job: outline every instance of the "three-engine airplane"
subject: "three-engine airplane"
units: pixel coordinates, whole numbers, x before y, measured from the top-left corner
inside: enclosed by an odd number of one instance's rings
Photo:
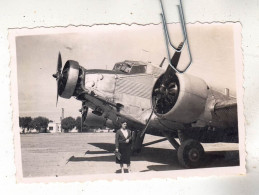
[[[141,149],[145,133],[165,137],[177,151],[178,159],[181,165],[187,168],[199,167],[204,155],[204,150],[200,142],[206,143],[225,142],[238,142],[237,107],[236,99],[226,94],[220,93],[211,89],[203,79],[187,74],[177,74],[169,65],[166,70],[160,68],[164,62],[158,67],[139,61],[128,61],[120,62],[115,64],[113,70],[101,70],[94,69],[88,70],[81,66],[76,61],[68,60],[61,72],[62,64],[61,55],[59,54],[56,74],[52,75],[57,79],[57,101],[59,96],[69,99],[73,96],[78,100],[82,102],[82,118],[83,122],[91,123],[91,119],[112,128],[117,128],[121,119],[126,120],[128,124],[128,128],[134,132],[133,150],[140,151]],[[181,52],[176,52],[170,62],[176,67],[179,61]],[[91,108],[95,117],[87,118],[88,108]],[[152,143],[166,140],[164,138]],[[179,137],[179,143],[174,139]],[[181,48],[182,44],[178,46]]]

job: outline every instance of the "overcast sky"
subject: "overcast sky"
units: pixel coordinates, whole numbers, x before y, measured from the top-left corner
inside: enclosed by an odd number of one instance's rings
[[[153,64],[158,66],[162,60],[166,56],[165,43],[162,24],[142,26],[136,25],[129,26],[123,25],[102,25],[90,27],[74,27],[59,29],[50,28],[44,30],[44,34],[38,35],[18,36],[16,40],[18,87],[19,109],[20,116],[44,116],[50,119],[58,121],[61,114],[61,108],[65,108],[65,117],[70,116],[76,117],[81,114],[77,111],[81,107],[81,103],[73,98],[68,100],[59,97],[59,102],[56,108],[56,81],[51,75],[56,72],[57,59],[59,50],[61,52],[63,64],[69,59],[77,61],[83,66],[88,69],[112,69],[116,62],[127,60],[134,60],[149,61]],[[224,88],[229,88],[232,95],[236,93],[235,87],[234,32],[237,36],[241,36],[240,32],[235,32],[233,28],[235,24],[187,24],[187,30],[193,59],[193,63],[187,73],[202,77],[210,87],[224,92]],[[181,30],[179,24],[170,24],[169,29],[172,40],[177,46],[182,39]],[[188,61],[187,51],[184,50],[180,62],[181,66],[185,66]]]

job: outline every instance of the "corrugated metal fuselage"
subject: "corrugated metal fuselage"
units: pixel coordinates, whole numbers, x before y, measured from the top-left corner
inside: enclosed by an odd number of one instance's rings
[[[123,114],[136,119],[142,123],[142,127],[131,125],[131,128],[138,128],[137,130],[141,130],[140,128],[144,128],[147,121],[152,111],[151,99],[152,91],[154,84],[158,77],[151,74],[117,74],[112,71],[103,72],[101,73],[87,73],[85,77],[85,88],[111,102],[123,104],[124,108],[120,111]],[[173,119],[169,120],[153,115],[147,130],[147,133],[155,135],[161,135],[161,130],[175,132],[180,129],[201,130],[201,129],[206,130],[211,128],[209,124],[213,125],[215,130],[215,128],[226,129],[229,124],[224,125],[221,119],[214,120],[215,116],[212,112],[212,108],[216,103],[218,99],[226,98],[225,96],[219,93],[209,90],[207,101],[204,110],[199,119],[192,124],[183,124],[178,122]],[[86,122],[91,124],[91,122],[96,121],[95,123],[102,124],[109,122],[105,125],[113,127],[114,123],[109,120],[109,116],[106,115],[107,120],[103,118],[103,122],[99,123],[101,118],[102,117],[97,116],[98,120],[94,120],[95,116],[88,116]],[[95,109],[95,107],[88,106],[92,109]]]

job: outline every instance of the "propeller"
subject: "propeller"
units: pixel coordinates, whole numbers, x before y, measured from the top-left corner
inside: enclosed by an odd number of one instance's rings
[[[62,60],[60,52],[59,51],[58,58],[57,67],[56,74],[51,75],[55,78],[56,78],[57,84],[57,92],[56,105],[57,107],[59,92],[59,86],[60,80],[62,76],[62,71],[61,73],[62,67]]]
[[[154,89],[153,93],[155,98],[155,108],[157,112],[162,114],[166,113],[171,109],[175,102],[179,91],[177,82],[174,78],[176,72],[175,71],[169,64],[165,72],[162,77],[160,82],[158,82]],[[181,54],[181,52],[175,52],[171,60],[171,64],[176,68],[178,64]],[[177,50],[181,50],[183,46],[183,42],[181,42],[178,47]]]
[[[62,71],[62,60],[60,52],[59,52],[58,56],[57,69],[56,73],[52,75],[55,79],[56,77],[57,85],[57,92],[56,105],[57,107],[58,100],[58,96],[62,96],[64,98],[70,98],[73,93],[74,92],[77,81],[79,70],[79,66],[77,62],[69,60],[70,61],[67,61]],[[69,73],[71,68],[73,69],[71,74],[70,77],[74,77],[69,79]],[[67,83],[71,86],[65,90]]]
[[[152,116],[155,108],[157,112],[162,114],[167,112],[171,108],[175,101],[179,90],[176,81],[173,81],[174,76],[176,72],[175,71],[169,64],[165,72],[162,77],[161,81],[158,81],[155,85],[153,93],[155,99],[152,111],[146,123],[145,127],[141,132],[140,137],[143,137],[146,132],[148,126],[150,122]],[[175,68],[177,67],[181,54],[181,48],[183,47],[183,43],[182,41],[179,45],[177,50],[180,50],[180,52],[175,52],[175,53],[171,60],[171,64],[173,64]],[[164,62],[165,58],[163,58],[161,65]]]

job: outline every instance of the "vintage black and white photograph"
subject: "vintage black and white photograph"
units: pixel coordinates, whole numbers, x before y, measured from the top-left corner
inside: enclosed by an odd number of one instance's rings
[[[143,175],[164,174],[182,176],[207,174],[242,173],[244,169],[244,130],[243,125],[241,27],[240,23],[198,23],[183,25],[176,23],[167,25],[162,23],[145,25],[114,25],[116,24],[57,28],[16,29],[10,30],[10,46],[12,53],[11,67],[17,78],[12,85],[13,89],[12,94],[17,100],[13,104],[15,125],[14,126],[17,173],[21,178],[28,179],[48,177],[59,178],[70,176],[90,176],[99,175],[100,180],[108,175],[139,178]]]

